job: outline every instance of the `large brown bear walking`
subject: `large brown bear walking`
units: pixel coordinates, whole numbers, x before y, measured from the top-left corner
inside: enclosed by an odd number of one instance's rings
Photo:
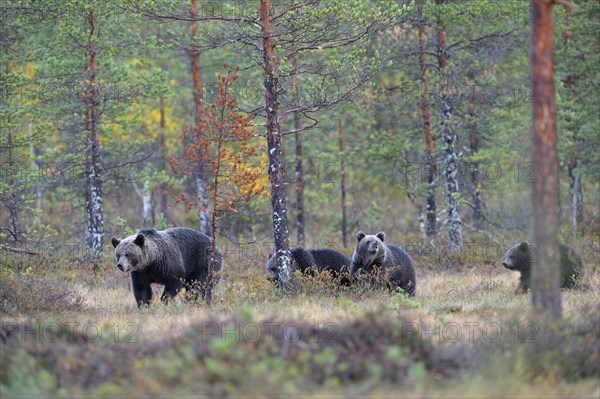
[[[175,296],[183,288],[193,291],[197,294],[205,295],[205,285],[208,275],[210,238],[196,230],[185,228],[171,228],[163,231],[158,231],[154,229],[142,229],[137,233],[122,240],[112,237],[111,242],[114,247],[117,266],[122,272],[131,272],[131,281],[135,299],[138,306],[148,305],[152,298],[151,283],[157,283],[166,286],[160,300],[166,301]],[[222,257],[218,247],[212,272],[217,272],[221,270]]]

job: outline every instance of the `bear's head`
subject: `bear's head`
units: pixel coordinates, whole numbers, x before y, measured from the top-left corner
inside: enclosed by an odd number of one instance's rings
[[[354,255],[354,258],[359,261],[362,266],[364,272],[369,272],[373,265],[381,262],[385,259],[386,251],[384,243],[385,239],[385,232],[380,232],[375,235],[366,235],[364,232],[360,231],[356,234],[357,244]]]
[[[272,253],[269,253],[269,258],[266,265],[267,278],[269,281],[276,282],[277,280],[278,272],[276,260]]]
[[[273,253],[269,253],[269,258],[266,265],[267,279],[272,282],[278,282],[278,269],[277,262],[276,258]],[[294,257],[292,256],[290,260],[290,264],[291,272],[294,273],[297,267]]]
[[[522,242],[513,244],[506,253],[505,258],[501,265],[510,270],[514,270],[523,271],[529,269],[531,262],[531,257],[532,247],[528,242],[524,241]]]
[[[123,272],[138,271],[144,270],[149,263],[149,258],[146,249],[146,238],[143,234],[139,233],[120,240],[113,236],[111,239],[112,244],[115,249],[115,256],[118,268]]]

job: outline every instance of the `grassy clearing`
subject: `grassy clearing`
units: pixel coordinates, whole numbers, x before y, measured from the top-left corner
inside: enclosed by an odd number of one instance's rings
[[[249,265],[227,264],[212,307],[184,301],[181,295],[167,306],[155,301],[149,309],[136,309],[127,276],[105,261],[96,273],[86,264],[63,264],[56,258],[10,258],[0,266],[0,307],[2,311],[0,385],[1,397],[25,396],[94,397],[202,396],[405,397],[600,397],[600,280],[595,252],[588,253],[585,281],[587,290],[563,291],[564,320],[543,326],[534,323],[528,295],[515,294],[518,275],[476,260],[447,271],[436,271],[418,264],[418,297],[414,299],[358,288],[339,288],[324,275],[312,280],[300,278],[297,295],[285,296],[264,279],[260,260]]]

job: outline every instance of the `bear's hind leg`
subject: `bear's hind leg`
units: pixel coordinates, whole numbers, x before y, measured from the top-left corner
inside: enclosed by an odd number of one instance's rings
[[[183,286],[184,285],[180,282],[176,282],[178,283],[169,283],[165,284],[165,288],[162,295],[161,294],[161,299],[165,304],[168,303],[168,300],[171,299],[176,296]]]

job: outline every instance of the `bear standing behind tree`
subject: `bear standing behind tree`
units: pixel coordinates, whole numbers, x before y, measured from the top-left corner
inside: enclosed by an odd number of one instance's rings
[[[537,246],[534,242],[523,241],[523,242],[513,244],[508,250],[502,263],[505,268],[521,272],[519,290],[526,291],[530,288],[531,274],[531,265],[536,262]],[[576,253],[574,249],[564,244],[560,244],[561,288],[573,288],[577,283],[583,274],[583,265],[581,257]]]
[[[342,277],[341,284],[348,284],[348,279],[343,279],[342,275],[348,272],[351,261],[348,257],[337,251],[330,249],[321,249],[307,250],[301,247],[298,247],[291,250],[291,262],[292,272],[298,270],[305,274],[312,276],[325,271],[330,272],[334,278]],[[270,254],[269,259],[266,265],[266,270],[268,274],[268,279],[272,281],[277,281],[277,266],[275,257]]]
[[[114,247],[117,266],[122,272],[131,272],[131,281],[135,299],[138,306],[148,305],[152,298],[152,292],[151,283],[157,283],[165,286],[161,299],[165,302],[176,295],[183,288],[205,295],[205,285],[208,275],[210,238],[196,230],[188,228],[171,228],[163,231],[158,231],[154,229],[142,229],[137,233],[122,240],[112,237],[111,242]],[[214,256],[213,273],[218,273],[221,269],[222,257],[218,247]]]
[[[384,283],[394,290],[399,287],[410,296],[414,296],[416,291],[416,277],[414,265],[411,258],[407,253],[397,246],[385,244],[385,232],[380,232],[375,235],[367,235],[360,230],[356,235],[357,243],[352,259],[350,272],[353,277],[362,274],[366,274],[375,277],[377,282]]]

